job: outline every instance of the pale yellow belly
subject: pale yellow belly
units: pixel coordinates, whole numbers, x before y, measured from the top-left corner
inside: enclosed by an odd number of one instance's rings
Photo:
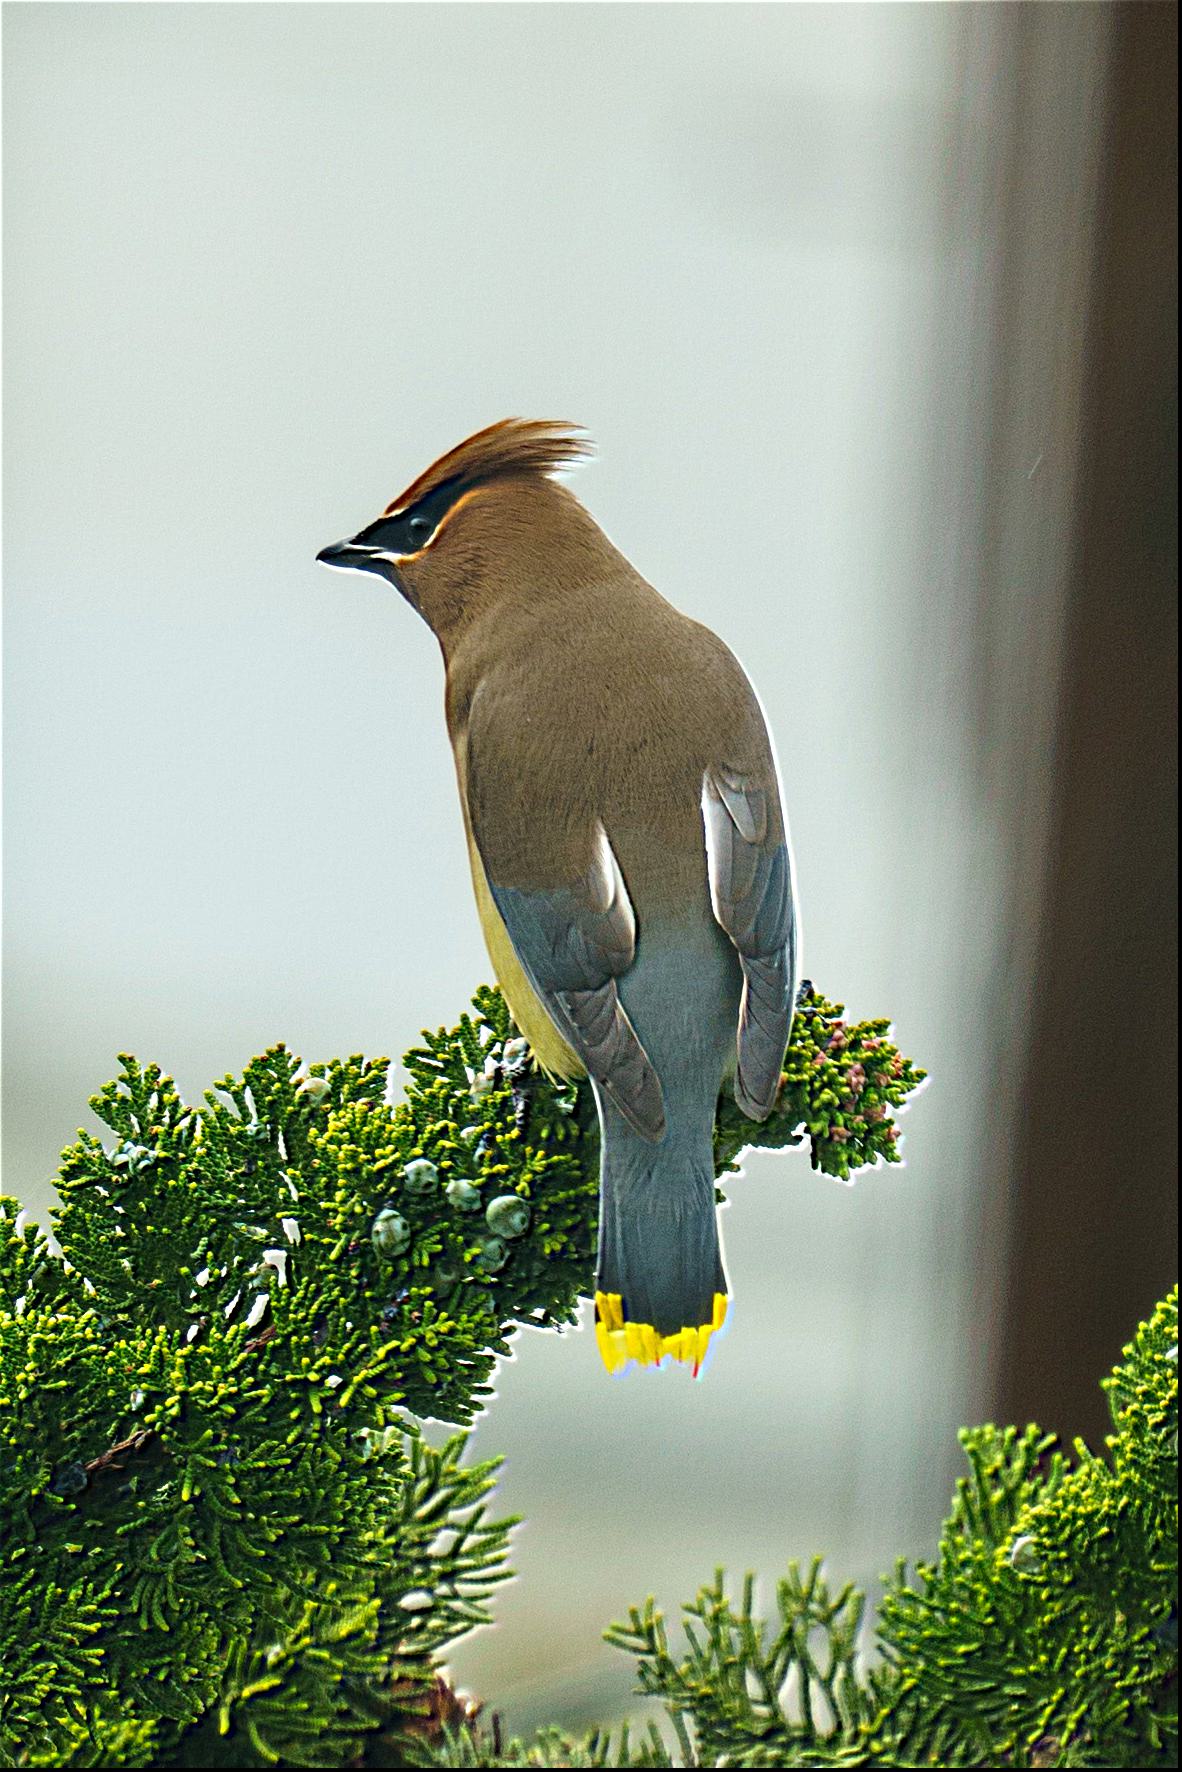
[[[491,893],[478,849],[469,829],[468,846],[474,890],[485,941],[498,983],[517,1024],[542,1068],[553,1075],[566,1078],[585,1075],[583,1065],[552,1023],[522,968]]]

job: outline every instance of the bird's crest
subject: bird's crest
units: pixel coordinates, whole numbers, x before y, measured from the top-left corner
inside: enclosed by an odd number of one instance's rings
[[[440,457],[387,507],[384,516],[393,515],[405,510],[445,483],[456,482],[458,490],[507,475],[533,474],[545,477],[570,466],[593,453],[593,446],[580,428],[565,421],[527,420],[509,417],[477,432]]]

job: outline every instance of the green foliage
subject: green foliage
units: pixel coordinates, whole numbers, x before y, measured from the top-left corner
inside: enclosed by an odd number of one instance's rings
[[[743,1148],[783,1148],[809,1141],[812,1168],[844,1182],[852,1182],[859,1170],[902,1161],[895,1115],[928,1074],[905,1059],[889,1038],[890,1022],[884,1019],[847,1024],[842,1004],[830,1002],[806,980],[799,994],[779,1100],[768,1121],[752,1126],[729,1095],[721,1098],[716,1128],[716,1157],[719,1174],[734,1166]]]
[[[0,1765],[377,1765],[414,1757],[450,1717],[433,1669],[447,1643],[485,1618],[489,1592],[503,1578],[508,1523],[490,1524],[482,1513],[494,1466],[463,1467],[461,1438],[435,1453],[417,1436],[420,1417],[467,1424],[490,1396],[489,1377],[517,1327],[568,1324],[593,1284],[599,1146],[590,1089],[540,1075],[497,992],[483,988],[456,1027],[430,1036],[405,1059],[411,1080],[402,1101],[389,1103],[388,1061],[355,1058],[310,1068],[277,1046],[190,1106],[158,1067],[133,1060],[90,1103],[108,1137],[82,1132],[63,1156],[54,1232],[61,1250],[0,1203]],[[788,1144],[810,1114],[815,1166],[894,1155],[885,1105],[897,1106],[919,1078],[884,1041],[885,1024],[865,1024],[858,1048],[879,1053],[861,1099],[882,1110],[842,1149],[837,1114],[820,1085],[837,1062],[832,1006],[810,998],[789,1053],[784,1106],[759,1142]],[[719,1160],[730,1165],[751,1125],[720,1104]]]
[[[555,1728],[541,1730],[528,1744],[517,1738],[502,1743],[496,1721],[489,1731],[472,1725],[445,1731],[416,1760],[414,1764],[462,1768],[477,1767],[549,1768],[672,1767],[677,1764],[654,1723],[636,1743],[626,1725],[615,1742],[610,1735],[599,1731],[582,1741],[575,1741]]]
[[[1170,1765],[1177,1754],[1177,1295],[1175,1290],[1140,1330],[1106,1385],[1114,1426],[1102,1458],[1077,1441],[1071,1463],[1031,1428],[1023,1435],[986,1428],[962,1436],[972,1475],[962,1483],[934,1566],[921,1568],[914,1587],[900,1581],[884,1600],[880,1631],[892,1662],[908,1679],[925,1721],[946,1725],[981,1763],[1078,1766]]]
[[[879,1609],[875,1655],[863,1637],[863,1597],[849,1587],[832,1594],[816,1562],[804,1576],[794,1564],[777,1586],[773,1622],[758,1618],[750,1576],[736,1605],[721,1574],[684,1609],[686,1648],[675,1655],[661,1614],[650,1600],[606,1636],[636,1659],[640,1692],[664,1704],[676,1744],[546,1740],[503,1746],[471,1727],[438,1744],[437,1764],[792,1767],[1165,1767],[1177,1764],[1177,1291],[1141,1327],[1107,1384],[1114,1426],[1103,1458],[1078,1443],[1069,1462],[1039,1430],[980,1428],[961,1435],[970,1472],[959,1484],[934,1564],[896,1572]]]

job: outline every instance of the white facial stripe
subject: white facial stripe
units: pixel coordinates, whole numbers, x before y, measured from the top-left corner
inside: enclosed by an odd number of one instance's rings
[[[366,560],[374,558],[389,560],[390,556],[383,553],[382,550],[361,545],[351,544],[353,557],[340,559],[336,558],[329,558],[322,562],[332,569],[348,572],[359,572],[365,569],[359,556],[363,556]]]
[[[397,554],[375,547],[356,546],[353,550],[353,557],[344,559],[331,559],[323,562],[334,569],[345,571],[365,571],[363,561],[378,561],[395,566],[404,561],[414,558],[415,554]]]

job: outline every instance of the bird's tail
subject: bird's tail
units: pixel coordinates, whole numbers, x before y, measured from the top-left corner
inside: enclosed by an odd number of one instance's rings
[[[605,1366],[613,1373],[631,1360],[655,1366],[668,1357],[691,1364],[696,1375],[715,1331],[722,1327],[727,1308],[727,1286],[722,1260],[714,1187],[713,1114],[669,1112],[667,1133],[658,1145],[642,1139],[599,1093],[601,1144],[600,1226],[596,1297],[596,1335]]]

